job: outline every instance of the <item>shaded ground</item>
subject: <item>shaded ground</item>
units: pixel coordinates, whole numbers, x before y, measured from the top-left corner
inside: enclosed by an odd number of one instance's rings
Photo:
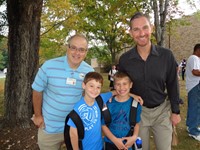
[[[0,150],[39,150],[39,149],[36,143],[37,139],[37,128],[33,125],[31,125],[31,128],[26,129],[20,128],[16,128],[12,129],[8,127],[0,128]]]

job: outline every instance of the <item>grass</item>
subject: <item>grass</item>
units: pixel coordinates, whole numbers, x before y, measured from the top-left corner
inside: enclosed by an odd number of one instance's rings
[[[0,79],[0,117],[2,117],[4,113],[4,107],[3,109],[4,104],[4,100],[3,102],[4,98],[4,85],[5,79]]]
[[[186,120],[187,108],[187,94],[185,88],[185,81],[180,80],[180,93],[182,100],[183,98],[184,104],[182,105],[180,105],[181,113],[182,122],[177,125],[177,130],[178,138],[179,142],[177,146],[173,146],[172,149],[173,150],[200,150],[200,142],[197,141],[188,136],[188,134],[186,130],[186,126],[185,124]],[[4,89],[4,85],[5,79],[0,79],[0,117],[2,117],[4,109],[3,108]],[[102,74],[104,78],[104,84],[102,90],[102,92],[105,92],[109,90],[109,82],[107,78],[107,73],[102,73]],[[155,150],[155,146],[153,142],[153,136],[151,139],[151,150]]]

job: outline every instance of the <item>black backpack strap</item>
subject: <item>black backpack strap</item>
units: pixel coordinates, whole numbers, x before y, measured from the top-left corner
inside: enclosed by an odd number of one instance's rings
[[[133,134],[135,125],[136,125],[136,120],[137,114],[138,102],[137,101],[133,99],[132,102],[131,108],[130,111],[129,120],[131,129],[130,130],[128,134],[128,136],[131,136]]]
[[[96,100],[101,111],[101,115],[104,119],[106,125],[107,125],[108,127],[111,122],[111,117],[110,112],[106,105],[106,103],[105,105],[102,98],[100,95],[96,97]]]
[[[69,119],[70,118],[71,118],[75,125],[76,125],[78,134],[79,143],[79,147],[81,150],[83,149],[82,146],[82,140],[84,137],[84,127],[82,121],[80,117],[76,112],[77,111],[72,110],[67,116],[65,120],[64,135],[64,141],[66,145],[67,149],[68,150],[73,150],[72,146],[69,132],[70,127],[71,126],[67,125],[67,123]]]
[[[103,107],[103,100],[101,96],[99,94],[96,98],[96,101],[100,109],[101,111]]]

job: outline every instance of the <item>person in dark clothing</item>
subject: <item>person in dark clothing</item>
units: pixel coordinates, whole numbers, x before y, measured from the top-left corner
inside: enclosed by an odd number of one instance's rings
[[[185,78],[186,64],[186,59],[183,59],[180,64],[179,67],[181,68],[181,72],[182,80],[186,79]]]
[[[177,71],[177,64],[172,52],[168,49],[158,46],[152,44],[150,40],[153,29],[148,17],[140,12],[137,12],[130,20],[130,34],[134,41],[136,46],[130,50],[126,52],[120,57],[119,64],[119,71],[127,73],[130,77],[134,84],[130,92],[141,96],[144,101],[142,108],[140,127],[139,135],[143,140],[142,146],[144,150],[150,149],[149,136],[149,129],[152,129],[152,134],[153,132],[156,148],[156,149],[163,150],[171,150],[172,132],[172,126],[178,124],[181,120],[180,116],[179,101],[179,93]]]

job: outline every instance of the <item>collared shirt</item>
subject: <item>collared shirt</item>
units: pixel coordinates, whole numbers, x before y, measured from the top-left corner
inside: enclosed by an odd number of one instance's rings
[[[150,54],[149,55],[146,61],[144,61],[138,53],[136,47],[123,54],[120,58],[119,63],[119,71],[122,71],[127,73],[130,77],[133,82],[133,86],[131,90],[131,92],[138,95],[142,97],[144,101],[144,106],[148,107],[149,108],[153,108],[163,103],[167,96],[168,96],[169,99],[171,103],[172,112],[174,113],[178,113],[180,112],[179,107],[179,91],[177,73],[177,63],[171,51],[162,47],[152,45]]]
[[[81,62],[80,66],[75,70],[71,69],[68,63],[67,58],[66,56],[63,56],[46,61],[39,70],[32,85],[33,89],[39,92],[43,92],[42,107],[42,114],[44,118],[45,126],[45,131],[50,134],[59,133],[63,133],[64,129],[64,125],[65,119],[68,114],[73,108],[74,105],[79,101],[82,96],[82,92],[83,92],[82,86],[81,86],[85,76],[88,72],[94,71],[94,69],[89,65],[85,62]]]

